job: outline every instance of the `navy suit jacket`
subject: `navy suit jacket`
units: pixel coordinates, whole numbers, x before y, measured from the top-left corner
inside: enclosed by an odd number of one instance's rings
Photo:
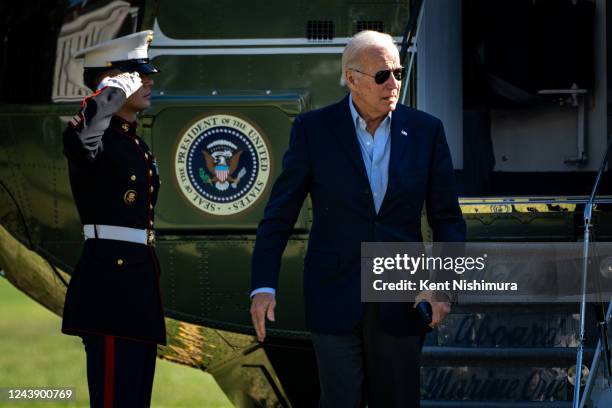
[[[308,248],[304,264],[304,292],[306,323],[310,331],[322,333],[347,333],[354,329],[361,319],[364,304],[360,300],[360,242],[422,242],[421,214],[424,203],[435,242],[464,241],[465,225],[457,199],[452,161],[441,121],[426,113],[398,104],[391,121],[391,146],[387,190],[381,208],[377,214],[359,146],[347,96],[338,103],[299,115],[293,123],[289,148],[283,157],[283,169],[275,183],[258,229],[252,261],[252,289],[277,286],[282,255],[306,196],[311,195],[313,218]],[[385,329],[394,334],[420,333],[424,329],[410,303],[386,303],[379,306],[379,317]]]

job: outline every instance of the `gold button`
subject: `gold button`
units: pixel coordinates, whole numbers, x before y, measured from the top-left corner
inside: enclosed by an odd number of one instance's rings
[[[136,181],[136,176],[135,175],[131,175],[130,180],[132,181]]]
[[[149,156],[146,152],[144,155],[144,156],[147,161],[149,157]]]
[[[150,189],[151,194],[154,190],[154,188],[152,185],[150,188]]]
[[[138,144],[139,146],[139,140],[135,139],[134,140],[137,146]]]
[[[149,172],[149,176],[152,176],[153,174],[153,172],[150,168]]]
[[[119,266],[123,265],[124,261],[122,259],[118,259],[117,261],[117,265]]]
[[[149,209],[152,210],[154,209],[152,208],[154,208],[152,204],[149,204]]]
[[[129,125],[124,123],[123,125],[122,123],[122,128],[124,132],[128,132],[129,130]]]
[[[149,222],[149,224],[152,228],[154,224],[154,222],[152,220]]]

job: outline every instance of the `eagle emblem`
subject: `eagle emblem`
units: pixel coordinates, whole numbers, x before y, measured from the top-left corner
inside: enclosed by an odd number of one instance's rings
[[[218,140],[206,146],[206,150],[202,151],[205,161],[207,170],[209,174],[205,175],[204,181],[214,185],[218,190],[223,191],[227,190],[231,185],[232,189],[237,187],[242,177],[247,173],[244,167],[235,175],[239,165],[242,150],[238,150],[237,146],[226,140]]]
[[[181,136],[174,154],[174,171],[180,191],[196,209],[207,214],[223,216],[233,216],[255,206],[265,194],[271,174],[271,161],[269,145],[267,139],[249,120],[236,116],[224,114],[215,114],[202,117],[189,126]]]

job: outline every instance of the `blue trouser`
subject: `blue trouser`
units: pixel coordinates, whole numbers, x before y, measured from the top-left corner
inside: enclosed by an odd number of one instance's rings
[[[157,344],[108,336],[96,335],[81,335],[87,356],[87,374],[90,398],[90,408],[143,408],[150,407],[151,396],[156,360]]]

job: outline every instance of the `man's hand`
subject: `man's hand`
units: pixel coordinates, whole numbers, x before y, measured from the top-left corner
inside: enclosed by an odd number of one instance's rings
[[[118,88],[124,90],[127,99],[142,86],[142,81],[138,72],[127,72],[111,77],[106,77],[102,80],[98,86],[98,89],[108,86]]]
[[[450,312],[451,310],[451,304],[449,300],[448,296],[442,293],[438,293],[429,291],[425,291],[418,294],[415,300],[414,306],[415,308],[422,301],[426,301],[430,303],[432,307],[432,321],[429,325],[430,327],[434,328],[440,325]]]
[[[270,293],[258,293],[253,296],[250,312],[253,324],[257,335],[258,341],[263,342],[266,336],[265,322],[266,316],[269,321],[275,321],[275,307],[276,305],[275,296]]]

